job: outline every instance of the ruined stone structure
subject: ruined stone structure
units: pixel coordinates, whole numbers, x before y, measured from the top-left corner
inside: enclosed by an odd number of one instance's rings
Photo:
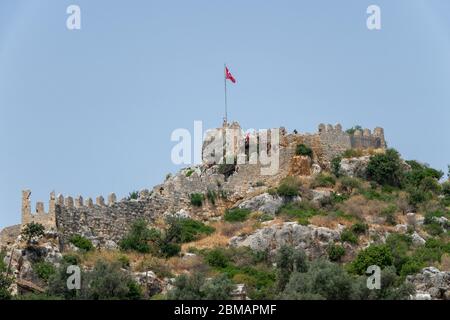
[[[274,175],[261,175],[261,162],[254,164],[237,164],[229,178],[220,173],[220,166],[213,163],[207,163],[189,168],[192,172],[187,176],[185,168],[159,185],[155,186],[151,192],[144,190],[140,192],[138,200],[123,199],[118,202],[115,194],[110,194],[106,201],[103,196],[96,197],[95,202],[90,198],[85,200],[80,196],[76,197],[57,195],[51,192],[47,213],[42,202],[37,202],[35,212],[32,213],[30,202],[31,190],[24,190],[22,194],[22,226],[31,222],[41,223],[48,230],[59,231],[62,247],[73,234],[80,234],[101,245],[111,242],[117,243],[128,231],[133,221],[137,219],[144,219],[150,223],[168,214],[174,214],[183,209],[197,218],[207,218],[221,215],[229,203],[235,203],[257,191],[256,183],[269,187],[277,186],[281,179],[289,174],[302,175],[313,174],[328,167],[332,158],[350,148],[386,148],[383,129],[376,127],[373,134],[367,129],[350,134],[344,132],[339,124],[334,126],[320,124],[317,133],[311,134],[287,133],[284,128],[280,128],[279,169]],[[195,192],[204,194],[209,191],[213,191],[217,194],[227,194],[226,200],[219,198],[214,206],[205,202],[201,208],[193,207],[190,202],[190,195]],[[313,148],[314,155],[312,159],[295,158],[295,149],[300,142]],[[238,122],[227,127],[240,129]],[[246,139],[243,132],[237,139]],[[294,165],[297,170],[291,170]],[[234,141],[236,146],[238,141]]]

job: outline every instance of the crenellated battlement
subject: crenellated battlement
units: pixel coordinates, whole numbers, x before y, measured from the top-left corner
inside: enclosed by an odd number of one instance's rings
[[[45,211],[44,202],[36,202],[36,208],[35,212],[32,212],[31,207],[31,190],[22,190],[22,226],[32,222],[39,223],[43,225],[47,229],[52,230],[56,230],[56,199],[54,191],[50,194],[49,207],[48,212]]]

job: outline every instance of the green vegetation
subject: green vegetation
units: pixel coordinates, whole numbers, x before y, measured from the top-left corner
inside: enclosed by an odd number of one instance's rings
[[[399,153],[393,149],[389,149],[383,154],[378,154],[371,157],[366,170],[367,175],[368,179],[376,182],[381,185],[386,185],[396,187],[402,186],[401,185],[404,174],[404,171],[400,157]]]
[[[315,206],[311,203],[306,201],[302,201],[300,202],[291,202],[286,204],[281,207],[277,213],[277,215],[286,217],[290,219],[293,218],[297,219],[300,224],[305,225],[309,225],[309,218],[317,215],[321,215],[326,214]]]
[[[56,269],[55,269],[54,265],[48,262],[38,262],[33,265],[33,269],[40,279],[45,280],[43,281],[48,281],[51,276],[56,273]]]
[[[203,194],[199,193],[192,193],[190,196],[190,200],[192,205],[197,207],[201,207],[203,204],[204,197]]]
[[[342,157],[338,156],[334,158],[333,158],[331,162],[331,173],[337,177],[340,177],[341,173],[340,174],[341,166],[340,162],[341,164]]]
[[[209,202],[213,205],[215,205],[217,197],[217,193],[213,190],[208,190],[206,194],[206,196]]]
[[[86,251],[90,251],[94,249],[94,247],[91,241],[88,239],[82,236],[77,234],[78,235],[73,235],[68,241],[81,250]]]
[[[356,258],[349,267],[351,271],[361,275],[365,274],[368,267],[372,265],[376,265],[382,268],[392,265],[393,261],[392,253],[387,245],[372,245],[367,248],[359,252]]]
[[[344,247],[340,245],[330,244],[328,248],[327,249],[327,253],[330,260],[331,261],[335,262],[339,262],[341,258],[345,255],[345,249]]]
[[[190,276],[186,275],[182,275],[176,278],[174,285],[174,289],[169,292],[167,298],[173,300],[223,300],[230,299],[233,288],[233,284],[229,278],[225,275],[220,275],[208,280],[207,280],[205,275],[201,273],[195,273]]]
[[[120,248],[125,251],[135,251],[141,253],[150,253],[156,256],[167,258],[178,254],[181,249],[180,244],[193,241],[198,239],[204,235],[208,235],[214,232],[214,228],[206,225],[201,222],[192,219],[178,218],[171,218],[167,220],[167,228],[163,230],[159,230],[155,228],[148,228],[147,223],[143,220],[139,220],[134,223],[130,231],[119,243]]]
[[[142,253],[150,253],[151,249],[151,244],[157,242],[161,238],[161,234],[159,230],[155,229],[148,229],[147,224],[145,220],[138,220],[134,222],[128,234],[120,241],[119,245],[122,250],[129,251],[134,251]]]
[[[348,229],[344,229],[341,233],[341,241],[346,242],[353,244],[358,244],[358,237],[353,231]]]
[[[44,235],[45,227],[41,224],[33,222],[26,224],[21,233],[23,237],[27,242],[29,244],[33,238],[39,238],[43,236]]]
[[[308,157],[312,158],[313,154],[313,150],[304,144],[298,144],[296,148],[296,155],[308,156]]]
[[[0,251],[0,273],[5,272],[7,270],[7,266],[4,262],[4,259],[6,255],[6,252],[2,251]]]
[[[330,175],[329,175],[321,173],[317,175],[316,175],[310,186],[311,188],[324,187],[332,187],[334,186],[336,182],[335,178]]]
[[[127,198],[127,200],[137,200],[139,197],[139,191],[133,191],[131,192],[130,192]]]
[[[299,189],[301,185],[300,180],[299,182],[298,178],[292,176],[288,176],[281,181],[276,191],[278,195],[286,197],[294,197],[299,195]]]
[[[360,222],[356,222],[358,223],[353,224],[350,229],[353,233],[358,235],[363,234],[367,232],[369,228],[367,224]]]
[[[196,171],[192,169],[188,169],[185,174],[186,177],[189,177]]]
[[[9,289],[12,283],[12,279],[4,274],[2,273],[0,273],[0,300],[10,300],[12,297],[10,289]]]
[[[224,220],[228,222],[241,222],[247,220],[251,212],[249,209],[233,208],[235,209],[227,209],[224,215]]]

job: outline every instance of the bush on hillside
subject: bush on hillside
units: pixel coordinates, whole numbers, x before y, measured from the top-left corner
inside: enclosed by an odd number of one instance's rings
[[[241,222],[247,220],[251,212],[249,209],[234,208],[232,209],[227,209],[224,215],[224,220],[228,222]]]
[[[367,167],[366,172],[368,179],[376,182],[381,185],[387,185],[395,187],[400,187],[402,180],[404,176],[404,171],[401,159],[399,153],[394,149],[389,149],[383,154],[378,154],[371,157]]]
[[[299,192],[299,187],[300,189],[301,184],[298,178],[292,176],[288,176],[281,181],[277,189],[277,194],[281,196],[289,197],[293,197],[298,196]]]
[[[308,156],[308,157],[312,158],[313,154],[313,153],[312,149],[304,144],[298,144],[296,148],[296,155]]]
[[[81,250],[86,251],[90,251],[94,249],[94,247],[91,241],[88,239],[80,235],[77,234],[70,237],[69,242]]]

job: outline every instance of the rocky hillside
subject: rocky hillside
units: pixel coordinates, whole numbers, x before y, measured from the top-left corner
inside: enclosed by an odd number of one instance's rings
[[[2,237],[0,298],[33,299],[342,299],[450,299],[450,237],[449,230],[450,182],[441,182],[443,173],[416,161],[405,161],[394,149],[349,149],[337,155],[330,161],[322,161],[317,152],[297,139],[290,139],[282,156],[280,174],[260,179],[250,166],[228,165],[205,165],[183,169],[149,192],[145,191],[131,195],[119,207],[131,202],[135,206],[145,207],[140,200],[160,204],[161,214],[153,214],[150,219],[118,220],[111,235],[100,218],[54,230],[33,222],[23,225],[20,236],[11,231]],[[77,290],[67,289],[67,268],[73,264],[81,269],[81,287]],[[381,269],[381,285],[379,289],[368,288],[366,270],[374,264]],[[67,216],[76,211],[67,210]]]

